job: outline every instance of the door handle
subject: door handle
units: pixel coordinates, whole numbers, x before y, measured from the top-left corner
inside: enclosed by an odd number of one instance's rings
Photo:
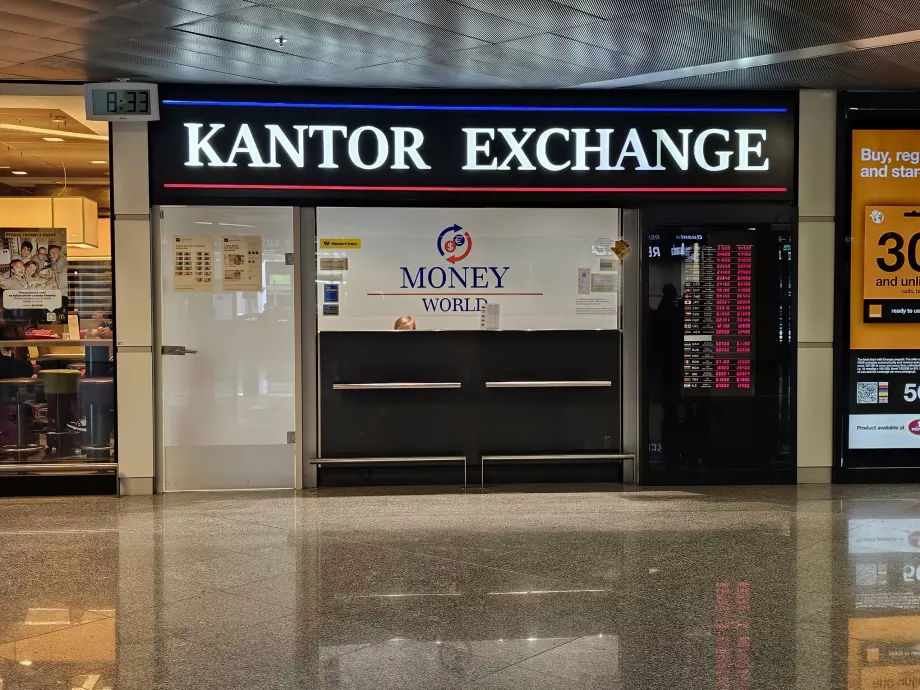
[[[187,354],[197,354],[197,350],[192,350],[188,349],[183,346],[167,345],[163,345],[161,351],[163,355],[179,355],[183,356]]]

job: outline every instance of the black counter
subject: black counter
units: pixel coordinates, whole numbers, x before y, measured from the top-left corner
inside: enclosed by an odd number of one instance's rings
[[[467,461],[468,481],[478,483],[482,455],[521,456],[555,454],[586,455],[576,461],[529,463],[522,458],[487,465],[486,481],[574,481],[619,479],[619,468],[612,469],[609,463],[593,463],[590,456],[621,452],[621,334],[617,331],[329,331],[320,333],[320,445],[323,459],[464,457]],[[321,466],[319,484],[434,483],[462,481],[463,463],[375,463]],[[419,384],[444,385],[436,388],[341,388],[358,384]]]

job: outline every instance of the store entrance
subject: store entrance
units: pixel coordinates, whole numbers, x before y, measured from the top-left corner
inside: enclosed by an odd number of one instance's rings
[[[295,327],[294,231],[298,213],[294,208],[201,206],[155,208],[158,227],[156,259],[158,263],[158,400],[160,439],[158,451],[158,487],[159,491],[286,488],[297,486],[294,437],[296,408]]]

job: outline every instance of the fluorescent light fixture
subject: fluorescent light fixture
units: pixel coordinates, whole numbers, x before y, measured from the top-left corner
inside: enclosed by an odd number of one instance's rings
[[[97,141],[108,141],[108,136],[75,132],[63,132],[55,129],[51,129],[5,123],[0,123],[0,130],[4,130],[57,136],[61,135],[66,138],[83,139]]]
[[[26,617],[24,621],[24,625],[29,626],[70,625],[71,621],[70,610],[66,608],[29,608]]]
[[[92,160],[88,162],[92,163],[90,164],[106,165],[109,163],[108,162],[104,160]]]
[[[84,197],[55,197],[0,197],[0,218],[10,219],[12,226],[18,229],[27,228],[61,228],[65,230],[67,245],[85,248],[96,248],[99,244],[99,228],[97,203]]]
[[[12,171],[12,174],[17,175],[26,175],[29,174],[25,171]]]
[[[43,140],[49,142],[63,142],[66,140],[65,139],[58,137],[43,137]]]

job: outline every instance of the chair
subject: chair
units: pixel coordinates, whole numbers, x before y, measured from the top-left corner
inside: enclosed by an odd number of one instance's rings
[[[16,443],[0,446],[0,454],[6,454],[18,459],[24,459],[41,452],[43,446],[30,442],[34,437],[34,431],[30,432],[29,423],[32,416],[31,411],[31,405],[40,394],[41,381],[31,378],[0,379],[0,404],[9,405],[15,405],[16,412],[14,421],[16,432]]]
[[[82,403],[87,422],[86,431],[89,443],[83,446],[88,458],[106,458],[110,456],[113,446],[111,442],[112,418],[112,413],[115,403],[113,377],[102,377],[98,378],[81,378],[78,387],[80,399]]]
[[[59,455],[64,455],[73,449],[73,441],[72,436],[79,433],[69,428],[68,424],[74,420],[73,408],[77,398],[77,388],[81,375],[79,371],[67,369],[42,369],[38,374],[44,385],[45,396],[48,404],[48,418],[49,428],[46,432],[48,444],[45,452],[49,454],[56,449]]]

